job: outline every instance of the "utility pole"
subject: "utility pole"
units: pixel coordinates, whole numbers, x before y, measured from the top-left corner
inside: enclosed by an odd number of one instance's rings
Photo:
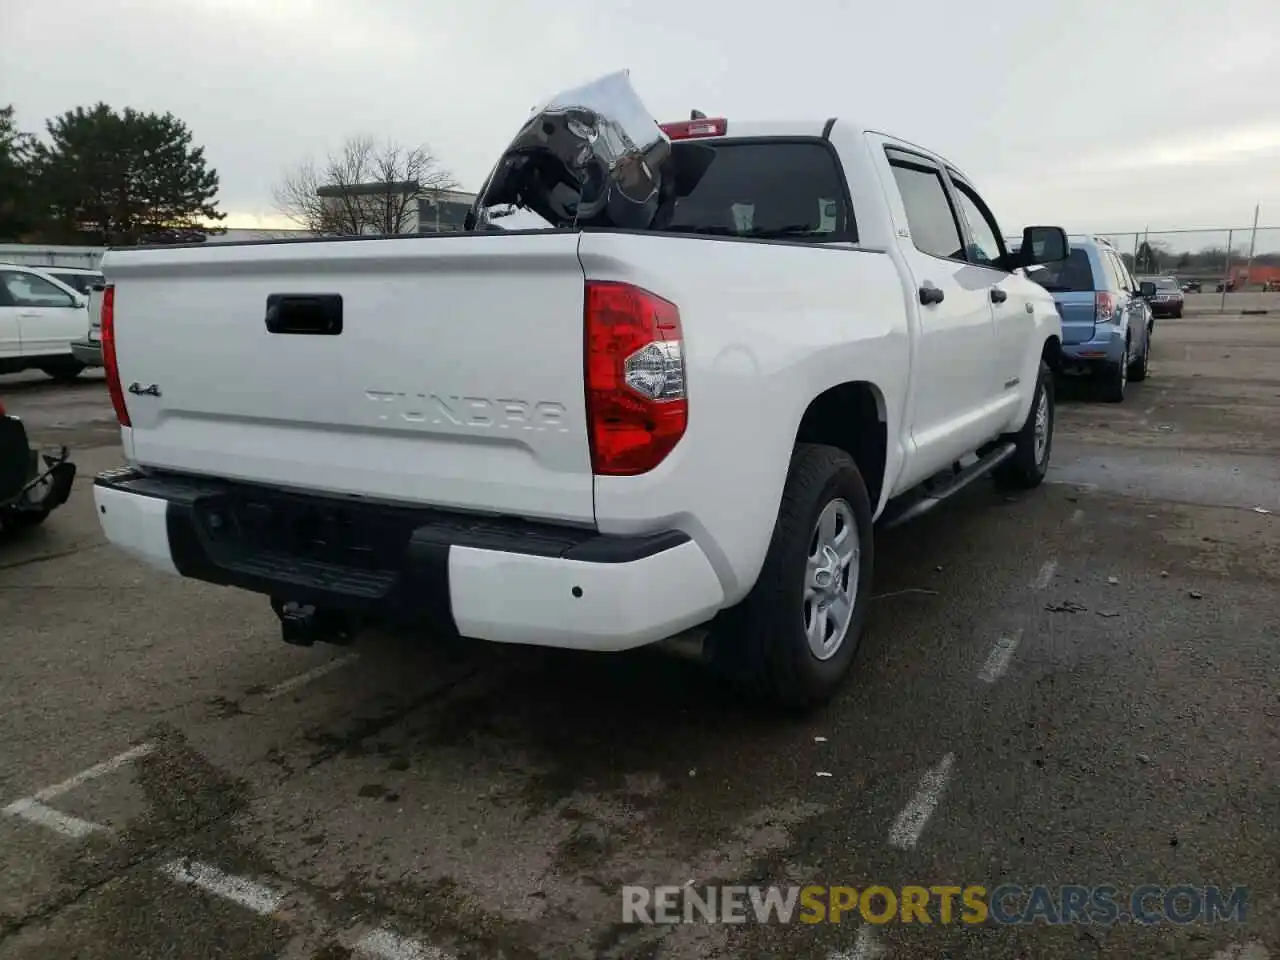
[[[1251,278],[1251,271],[1254,261],[1256,245],[1256,234],[1260,211],[1260,204],[1255,205],[1255,212],[1251,234],[1248,260],[1244,279],[1247,284]]]

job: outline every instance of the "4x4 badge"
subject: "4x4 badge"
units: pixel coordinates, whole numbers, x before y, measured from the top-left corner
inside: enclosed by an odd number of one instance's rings
[[[145,387],[137,382],[132,382],[127,388],[130,393],[138,396],[147,395],[157,397],[161,397],[161,392],[157,384],[151,384]]]

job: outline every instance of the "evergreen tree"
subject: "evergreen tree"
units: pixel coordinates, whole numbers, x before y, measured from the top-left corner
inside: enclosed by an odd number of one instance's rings
[[[34,179],[32,175],[34,142],[32,138],[15,127],[13,106],[0,107],[0,241],[20,240],[36,227],[41,207],[36,197]]]
[[[121,114],[101,102],[90,109],[77,108],[47,122],[49,143],[37,145],[34,152],[41,191],[48,204],[51,234],[62,240],[124,246],[154,239],[186,239],[217,231],[213,225],[226,215],[216,211],[215,200],[219,183],[217,172],[208,167],[202,147],[192,146],[192,134],[183,122],[171,114],[142,113],[127,107]]]

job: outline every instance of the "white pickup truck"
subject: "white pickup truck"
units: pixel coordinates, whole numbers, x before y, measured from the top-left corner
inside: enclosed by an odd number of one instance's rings
[[[660,229],[483,230],[451,235],[262,242],[108,251],[102,329],[104,360],[128,466],[96,478],[95,501],[106,536],[120,548],[175,574],[266,594],[292,643],[348,642],[362,623],[409,622],[493,641],[609,651],[637,648],[706,624],[710,659],[749,692],[788,706],[812,706],[831,696],[849,670],[867,615],[873,572],[873,524],[889,525],[922,512],[984,473],[1025,489],[1043,481],[1050,454],[1061,325],[1051,295],[1022,275],[1023,266],[1065,258],[1068,240],[1058,227],[1027,227],[1019,256],[1006,252],[1004,233],[971,183],[938,154],[844,120],[759,124],[712,118],[662,127],[671,158],[692,144],[712,159]]]

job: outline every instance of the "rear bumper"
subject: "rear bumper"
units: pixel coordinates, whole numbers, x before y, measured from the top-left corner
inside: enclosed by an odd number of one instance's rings
[[[1092,338],[1085,342],[1062,345],[1062,356],[1065,363],[1072,365],[1092,365],[1104,363],[1119,363],[1124,353],[1125,330],[1115,323],[1096,323]]]
[[[101,344],[97,341],[86,339],[71,342],[71,352],[74,358],[88,367],[99,367],[103,366]]]
[[[476,639],[600,651],[624,650],[661,640],[711,619],[725,601],[720,582],[703,552],[687,534],[673,531],[641,537],[613,537],[579,529],[295,494],[217,481],[142,474],[126,470],[99,475],[95,482],[95,504],[104,533],[115,546],[158,568],[187,577],[258,592],[277,600],[341,611],[366,622],[428,625]]]
[[[1184,301],[1151,301],[1150,305],[1152,313],[1155,317],[1169,317],[1182,312],[1184,305]]]

